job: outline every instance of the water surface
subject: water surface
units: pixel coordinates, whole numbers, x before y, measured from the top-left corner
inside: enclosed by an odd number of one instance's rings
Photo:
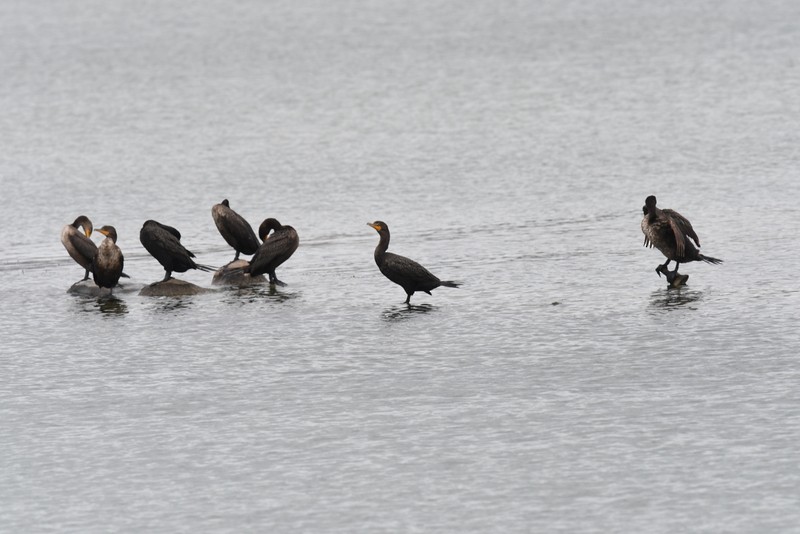
[[[0,526],[7,531],[562,532],[792,531],[800,524],[797,284],[794,273],[800,234],[797,169],[800,125],[798,4],[788,1],[661,4],[639,1],[499,3],[469,6],[454,2],[195,2],[190,5],[109,2],[57,3],[41,0],[0,6],[0,182],[8,225],[0,240],[0,458]],[[158,280],[164,272],[138,243],[139,227],[149,217],[177,227],[201,262],[220,266],[234,257],[212,224],[210,207],[224,198],[254,225],[270,215],[298,229],[302,246],[278,272],[286,288],[228,289],[180,299],[144,298],[129,290],[104,300],[70,295],[65,290],[83,274],[58,243],[60,228],[80,214],[116,227],[133,288]],[[673,292],[654,274],[661,254],[641,247],[641,205],[648,194],[691,219],[707,254],[726,260],[722,266],[688,264],[689,286]],[[415,295],[407,308],[402,290],[379,275],[371,255],[379,237],[365,223],[378,218],[391,225],[391,250],[417,259],[442,278],[463,281],[463,287]],[[210,288],[210,275],[192,271],[181,278]]]

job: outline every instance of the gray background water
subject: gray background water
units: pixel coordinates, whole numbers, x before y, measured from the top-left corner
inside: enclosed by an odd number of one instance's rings
[[[6,229],[0,236],[0,531],[537,532],[798,531],[800,524],[800,403],[797,355],[800,120],[800,4],[791,0],[714,2],[564,1],[462,3],[454,1],[135,2],[10,0],[0,4],[0,181]],[[224,198],[255,225],[270,215],[298,228],[302,247],[278,272],[287,288],[225,291],[182,299],[152,299],[125,292],[112,301],[65,294],[82,273],[60,246],[59,229],[80,214],[116,227],[134,285],[157,281],[164,273],[137,241],[142,222],[150,217],[179,228],[201,262],[219,265],[233,257],[211,221],[210,206]],[[686,264],[689,287],[671,292],[653,271],[661,254],[641,247],[641,205],[648,194],[693,220],[707,254],[725,259],[724,265]],[[462,280],[465,286],[415,296],[406,309],[402,290],[382,277],[372,261],[378,235],[364,223],[384,219],[394,232],[390,249],[418,260],[443,278]],[[181,278],[209,287],[210,275],[192,271]]]

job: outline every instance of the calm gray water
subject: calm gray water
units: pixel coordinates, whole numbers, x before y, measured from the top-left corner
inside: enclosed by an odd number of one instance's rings
[[[17,532],[785,532],[800,530],[800,293],[795,272],[800,248],[800,4],[791,0],[711,2],[599,1],[486,2],[426,1],[147,2],[10,0],[0,4],[0,186],[7,226],[0,241],[0,531]],[[133,286],[154,282],[164,273],[138,242],[139,227],[149,217],[177,227],[201,262],[220,266],[233,257],[211,221],[210,207],[224,198],[255,225],[269,215],[298,228],[302,246],[279,271],[285,288],[230,289],[188,298],[145,298],[132,291],[107,300],[68,295],[65,290],[83,274],[59,243],[59,229],[80,214],[116,227]],[[653,272],[662,255],[641,245],[641,206],[649,193],[692,220],[707,254],[725,259],[724,265],[686,264],[689,286],[673,292]],[[461,280],[464,287],[415,295],[407,309],[402,289],[381,277],[371,257],[379,236],[365,222],[385,220],[394,232],[390,249],[418,260],[444,279]],[[190,271],[179,277],[210,288],[210,274]]]

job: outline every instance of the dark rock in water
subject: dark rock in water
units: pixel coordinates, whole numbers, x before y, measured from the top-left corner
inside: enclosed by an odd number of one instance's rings
[[[247,286],[255,284],[263,284],[268,281],[263,275],[259,275],[252,277],[240,270],[250,264],[245,260],[236,260],[218,269],[214,274],[212,280],[212,285],[224,285]]]
[[[669,277],[668,276],[669,288],[678,288],[685,285],[690,275],[682,275],[677,273],[673,273],[673,276]]]
[[[90,280],[82,280],[73,284],[67,291],[68,294],[72,294],[91,297],[106,296],[112,293],[106,288],[101,288],[95,284],[93,280],[89,279]],[[113,294],[116,295],[122,293],[130,293],[142,288],[140,284],[125,283],[116,285],[113,290]]]
[[[160,281],[143,287],[139,293],[140,296],[181,296],[202,294],[211,291],[210,290],[185,281],[174,278],[164,281]]]
[[[690,275],[682,275],[675,271],[670,271],[662,265],[656,270],[665,275],[669,285],[668,288],[678,288],[684,286]]]
[[[95,284],[93,280],[90,279],[86,280],[82,280],[75,283],[67,289],[67,293],[71,294],[94,297],[109,293],[109,290],[101,288]]]

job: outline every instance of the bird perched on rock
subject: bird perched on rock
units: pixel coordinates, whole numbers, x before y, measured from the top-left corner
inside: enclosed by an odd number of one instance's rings
[[[112,291],[117,284],[122,274],[124,259],[123,255],[120,249],[116,244],[117,240],[117,232],[113,226],[104,226],[96,231],[106,236],[98,248],[91,265],[91,269],[95,283],[102,288],[108,288]]]
[[[661,272],[665,272],[670,261],[675,261],[676,265],[672,273],[676,275],[679,264],[695,261],[702,261],[714,264],[722,263],[722,260],[701,254],[698,249],[700,245],[699,238],[688,219],[671,209],[661,209],[656,206],[656,197],[652,195],[647,197],[643,209],[644,216],[641,222],[641,229],[645,236],[644,241],[644,246],[655,247],[663,253],[667,260],[664,264],[657,267],[656,272],[661,276]]]
[[[86,215],[82,215],[76,218],[74,222],[63,227],[61,234],[61,241],[70,256],[81,266],[85,269],[84,281],[89,278],[92,259],[95,255],[97,251],[97,247],[90,237],[93,232],[93,224]],[[83,232],[79,232],[79,228],[83,228]]]
[[[140,241],[144,247],[164,268],[166,272],[163,281],[169,280],[172,276],[172,272],[185,272],[192,268],[204,271],[215,271],[213,267],[196,263],[193,259],[195,255],[180,243],[181,233],[173,227],[165,225],[153,220],[147,220],[140,231]]]
[[[268,218],[263,221],[259,228],[259,235],[263,242],[253,256],[248,266],[244,267],[242,271],[253,276],[268,274],[270,283],[280,285],[286,285],[276,278],[275,269],[290,258],[299,245],[299,236],[292,226],[282,224],[274,218]]]
[[[235,258],[231,261],[238,261],[240,253],[251,255],[256,252],[259,246],[258,240],[251,226],[244,218],[231,208],[227,199],[224,199],[221,203],[215,204],[212,208],[212,217],[218,230],[227,243],[235,250]]]

